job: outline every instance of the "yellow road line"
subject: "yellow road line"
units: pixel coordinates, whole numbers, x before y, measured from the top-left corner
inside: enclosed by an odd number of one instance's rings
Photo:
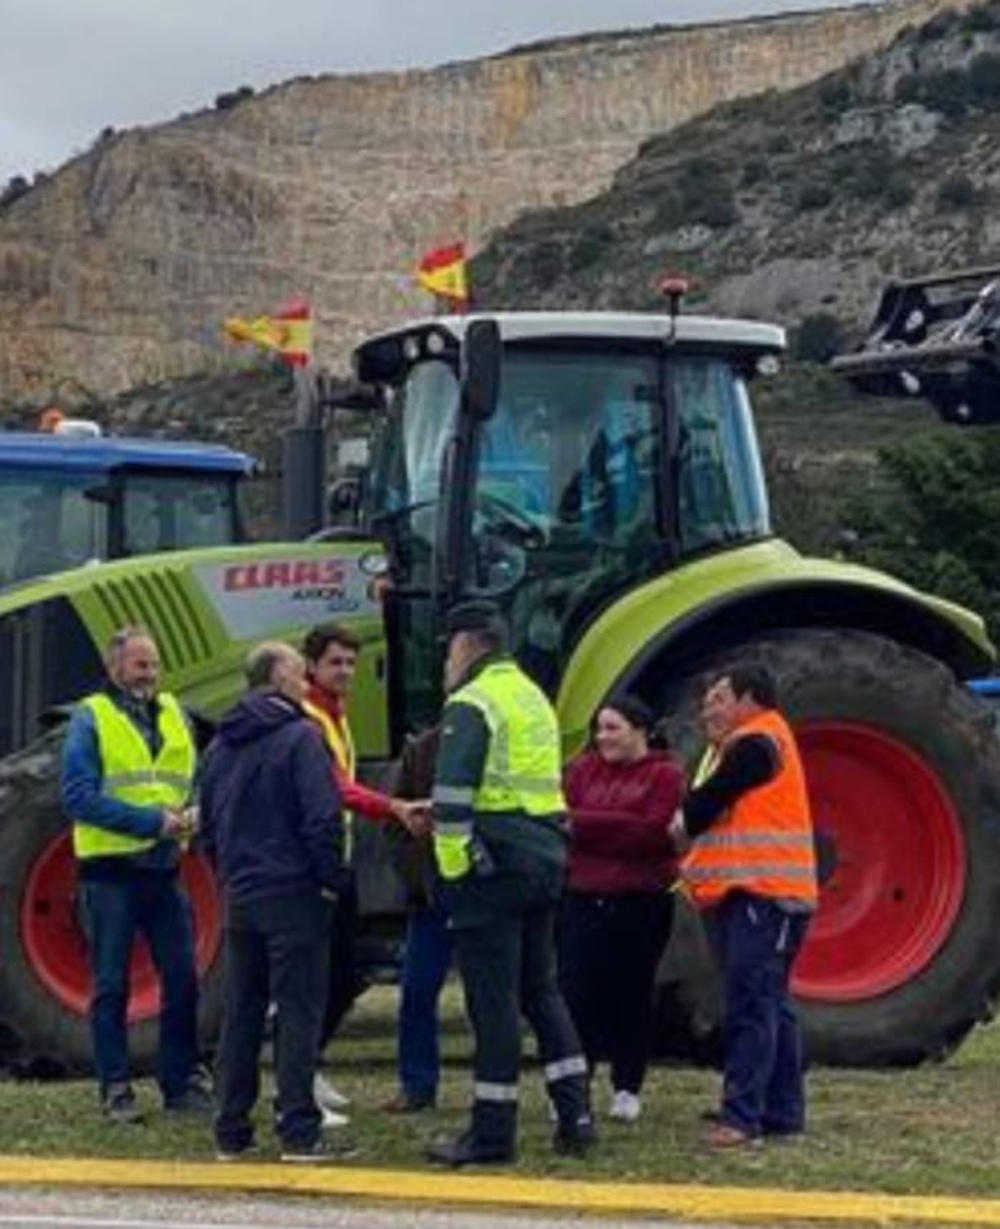
[[[1000,1226],[1000,1200],[934,1196],[899,1196],[861,1192],[795,1191],[749,1188],[525,1178],[478,1173],[456,1175],[434,1171],[424,1173],[331,1166],[296,1166],[239,1162],[230,1164],[98,1159],[56,1159],[0,1156],[0,1185],[28,1185],[228,1191],[357,1197],[379,1201],[498,1206],[596,1213],[652,1214],[697,1220],[759,1221],[798,1220]]]

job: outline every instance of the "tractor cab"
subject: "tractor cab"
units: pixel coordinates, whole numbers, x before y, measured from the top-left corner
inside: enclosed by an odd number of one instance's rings
[[[238,495],[239,482],[253,471],[254,463],[249,456],[220,446],[141,439],[0,431],[0,588],[93,562],[181,549],[231,544],[244,538]]]
[[[595,612],[643,582],[689,558],[764,538],[772,532],[747,385],[761,363],[782,351],[784,336],[775,326],[695,317],[528,313],[435,319],[369,341],[355,353],[358,377],[379,390],[385,415],[363,501],[362,521],[387,546],[392,584],[387,610],[396,627],[389,640],[407,655],[392,674],[407,681],[389,706],[404,728],[429,720],[440,700],[440,615],[449,604],[468,597],[490,597],[506,609],[518,657],[552,693],[571,650]]]

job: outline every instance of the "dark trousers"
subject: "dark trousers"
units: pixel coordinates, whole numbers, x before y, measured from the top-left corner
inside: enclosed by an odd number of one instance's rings
[[[327,987],[321,1034],[321,1050],[333,1038],[341,1022],[353,1004],[359,991],[357,968],[358,903],[355,884],[349,882],[338,892],[337,900],[333,907],[329,931],[330,939],[328,954]]]
[[[600,1059],[609,1059],[612,1088],[638,1094],[644,1081],[651,1046],[653,990],[656,969],[671,929],[674,904],[673,894],[663,891],[602,896],[568,891],[563,901],[558,922],[559,979],[592,1072]]]
[[[792,1134],[805,1128],[805,1100],[801,1039],[797,1017],[789,989],[791,969],[805,937],[810,915],[789,913],[771,900],[740,891],[729,894],[711,916],[711,925],[724,983],[724,1075],[722,1113],[724,1122],[752,1133]]]
[[[285,1146],[311,1146],[319,1136],[321,1115],[313,1097],[313,1082],[317,1065],[326,986],[331,905],[317,894],[276,896],[254,901],[228,904],[224,936],[224,1019],[218,1054],[216,1140],[223,1149],[241,1150],[251,1142],[254,1131],[249,1117],[259,1095],[259,1059],[269,1002],[276,1003],[278,1023],[274,1037],[277,1092],[278,1132]]]
[[[409,918],[401,972],[401,999],[398,1033],[398,1068],[401,1088],[409,1098],[419,1101],[436,1099],[440,1075],[440,1058],[438,1004],[452,960],[453,944],[446,915],[435,907],[418,908]]]
[[[480,889],[470,875],[460,891],[472,896],[471,907],[452,912],[470,919],[469,925],[454,925],[455,949],[474,1038],[473,1136],[486,1148],[513,1152],[516,1133],[518,1079],[521,1059],[520,1021],[523,1012],[536,1036],[549,1094],[563,1131],[571,1134],[589,1113],[585,1060],[572,1019],[558,985],[555,952],[554,926],[557,897],[551,885],[524,877],[506,886],[502,880],[487,880]]]
[[[90,1010],[95,1067],[103,1097],[110,1085],[128,1082],[127,1011],[130,986],[129,969],[136,935],[145,937],[160,980],[162,997],[157,1077],[165,1102],[181,1096],[187,1088],[197,1061],[197,977],[194,953],[193,917],[190,903],[173,874],[140,871],[112,880],[81,880],[81,897],[94,981]]]

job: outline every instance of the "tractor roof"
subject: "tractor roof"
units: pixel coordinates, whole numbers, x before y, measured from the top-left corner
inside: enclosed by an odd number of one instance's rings
[[[495,320],[505,341],[569,338],[633,341],[667,340],[672,334],[676,342],[721,349],[748,349],[774,354],[786,348],[785,330],[775,325],[755,321],[680,314],[674,320],[667,314],[612,312],[497,312],[426,318],[380,334],[361,346],[438,326],[460,339],[473,321],[486,318]]]
[[[219,445],[145,438],[107,437],[80,437],[44,433],[0,431],[0,468],[56,468],[68,470],[109,471],[125,468],[217,472],[251,475],[257,466],[250,455]]]

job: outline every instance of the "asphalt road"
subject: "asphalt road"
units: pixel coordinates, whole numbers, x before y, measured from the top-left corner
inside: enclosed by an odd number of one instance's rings
[[[112,1194],[75,1189],[46,1192],[11,1188],[0,1191],[0,1229],[163,1229],[164,1225],[184,1229],[378,1229],[396,1226],[407,1229],[581,1229],[581,1212],[571,1211],[558,1217],[520,1212],[487,1212],[472,1208],[453,1211],[423,1210],[400,1206],[360,1207],[344,1199],[241,1196],[188,1196],[173,1192],[162,1193],[130,1192]],[[647,1219],[606,1219],[602,1216],[596,1224],[601,1229],[633,1229],[679,1222]],[[723,1229],[700,1222],[699,1229]]]

